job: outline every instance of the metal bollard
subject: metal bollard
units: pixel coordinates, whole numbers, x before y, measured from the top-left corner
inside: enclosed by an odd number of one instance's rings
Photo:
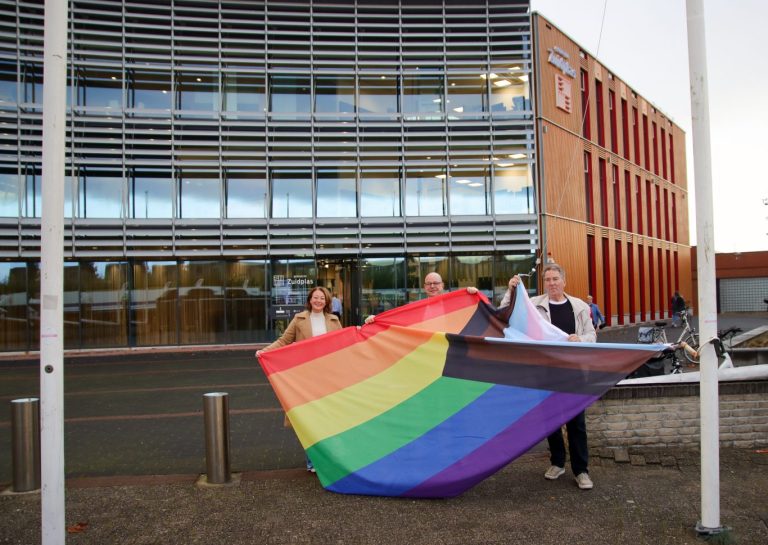
[[[40,466],[41,462],[40,455],[40,435],[39,398],[23,398],[11,401],[13,488],[13,492],[27,492],[39,489],[41,481]]]
[[[229,483],[231,479],[229,453],[230,448],[229,433],[228,394],[222,392],[204,393],[204,410],[207,484],[224,484]]]

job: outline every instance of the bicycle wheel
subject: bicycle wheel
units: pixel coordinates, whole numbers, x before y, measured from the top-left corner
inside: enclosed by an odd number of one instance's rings
[[[698,333],[692,332],[683,339],[683,342],[687,343],[691,348],[697,351],[699,350],[699,340]],[[690,363],[695,364],[699,364],[699,359],[698,355],[695,357],[687,351],[681,348],[679,351],[682,352],[681,359],[683,358]]]

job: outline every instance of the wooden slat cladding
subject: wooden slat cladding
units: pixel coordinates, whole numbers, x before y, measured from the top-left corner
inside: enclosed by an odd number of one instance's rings
[[[612,324],[660,319],[668,317],[671,293],[675,290],[691,294],[691,251],[689,243],[687,178],[685,151],[685,133],[654,106],[548,21],[536,13],[533,23],[539,101],[537,111],[538,160],[542,221],[542,253],[562,265],[568,274],[568,292],[584,298],[590,291]]]

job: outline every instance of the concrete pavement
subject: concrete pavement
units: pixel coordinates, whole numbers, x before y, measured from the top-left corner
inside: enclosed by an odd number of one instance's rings
[[[590,470],[596,486],[592,491],[579,491],[569,472],[555,482],[545,480],[542,473],[548,464],[546,453],[528,453],[460,497],[443,500],[417,500],[337,495],[323,490],[314,476],[299,470],[244,474],[238,485],[214,488],[194,486],[192,478],[167,482],[141,477],[120,481],[82,479],[70,482],[67,489],[66,525],[79,533],[67,534],[69,544],[307,544],[387,545],[396,544],[462,545],[473,544],[577,545],[660,544],[691,545],[705,543],[693,530],[700,517],[700,471],[696,453],[668,453],[656,463],[649,463],[641,453],[632,454],[632,462],[624,464],[594,456]],[[768,482],[768,453],[728,450],[721,452],[720,522],[731,529],[728,535],[741,545],[763,545],[768,542],[768,504],[765,493]],[[0,496],[0,544],[23,544],[40,543],[39,495]]]

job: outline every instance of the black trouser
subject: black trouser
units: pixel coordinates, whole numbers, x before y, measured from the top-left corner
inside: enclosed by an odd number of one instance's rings
[[[567,422],[566,427],[568,436],[569,452],[573,474],[577,475],[584,472],[588,472],[588,450],[585,411],[583,411]],[[551,455],[550,458],[551,464],[563,468],[565,467],[566,453],[563,435],[560,428],[547,437]]]

